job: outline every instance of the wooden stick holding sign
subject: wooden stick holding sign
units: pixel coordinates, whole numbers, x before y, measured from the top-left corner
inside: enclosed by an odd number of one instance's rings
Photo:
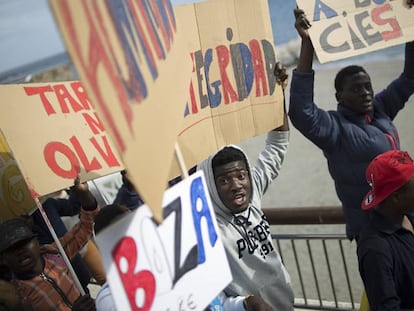
[[[33,197],[34,201],[35,201],[36,205],[40,212],[42,217],[46,224],[59,251],[59,252],[63,259],[79,291],[82,296],[86,294],[72,266],[70,261],[59,240],[59,239],[56,234],[40,201],[38,197]]]
[[[183,178],[187,178],[189,176],[188,173],[187,167],[186,167],[184,159],[179,145],[178,142],[175,145],[175,151],[176,159],[179,165],[181,172]]]
[[[65,252],[54,230],[40,201],[39,202],[39,197],[31,186],[27,176],[23,174],[24,181],[26,182],[27,186],[32,197],[44,220],[60,253],[72,276],[76,286],[77,286],[82,296],[86,294],[72,266],[70,261]],[[2,136],[5,144],[8,148],[16,161],[18,167],[20,166],[19,159],[20,158],[14,157],[12,149],[8,143],[7,138],[3,133],[0,128],[0,136]]]

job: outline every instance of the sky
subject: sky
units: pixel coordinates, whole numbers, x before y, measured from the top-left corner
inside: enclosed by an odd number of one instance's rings
[[[0,0],[0,73],[2,73],[38,60],[46,58],[67,51],[62,40],[47,0]],[[172,0],[173,5],[195,2],[187,0]]]
[[[24,65],[28,63],[60,53],[64,52],[65,48],[48,5],[47,0],[0,0],[0,73]]]
[[[56,24],[47,0],[0,0],[0,74],[61,53],[65,53],[66,49]],[[289,25],[288,30],[291,28],[293,18],[292,9],[295,4],[295,0],[269,0],[270,13],[273,21],[280,21],[283,16],[283,23],[280,25]],[[179,5],[194,2],[198,2],[203,0],[171,0],[173,5]],[[282,31],[277,36],[293,36],[288,31]],[[275,25],[272,30],[275,34]],[[281,38],[282,41],[286,41],[286,38]]]

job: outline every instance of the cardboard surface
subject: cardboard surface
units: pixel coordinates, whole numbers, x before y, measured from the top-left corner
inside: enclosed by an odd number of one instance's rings
[[[118,310],[203,310],[231,280],[231,273],[220,235],[203,173],[197,172],[166,191],[163,202],[164,221],[160,224],[156,223],[148,206],[143,205],[99,233],[96,238],[103,261],[110,287],[118,289],[112,292]]]
[[[317,57],[321,63],[342,59],[393,46],[414,40],[414,8],[409,9],[405,0],[383,1],[355,1],[317,0],[297,0],[298,6],[305,11],[307,17],[312,25],[309,31],[315,50]]]
[[[193,62],[193,71],[183,124],[179,133],[178,141],[186,164],[189,168],[195,165],[224,145],[235,143],[271,130],[281,125],[283,120],[283,94],[280,86],[276,85],[274,74],[274,66],[277,61],[274,46],[268,4],[266,0],[255,1],[243,0],[212,0],[208,1],[176,7],[177,19],[185,21],[187,37],[199,36],[199,41],[194,40],[191,52],[191,58]],[[174,162],[170,176],[175,176],[180,172]]]
[[[50,0],[57,22],[71,58],[83,83],[95,105],[120,154],[132,180],[145,201],[153,210],[157,219],[161,220],[161,205],[162,195],[167,185],[169,168],[173,159],[176,137],[181,121],[191,71],[186,42],[169,0],[163,1],[114,1]]]
[[[31,213],[36,207],[36,205],[33,199],[17,164],[4,138],[0,132],[0,223],[18,216]]]
[[[104,127],[79,81],[70,82],[5,85],[0,85],[1,103],[1,110],[7,113],[0,114],[0,124],[5,139],[24,177],[32,196],[39,197],[72,186],[75,178],[79,173],[82,181],[94,179],[123,169],[122,163]]]

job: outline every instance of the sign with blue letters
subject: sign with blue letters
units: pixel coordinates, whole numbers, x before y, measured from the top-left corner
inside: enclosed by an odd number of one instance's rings
[[[112,292],[118,310],[193,310],[203,310],[226,286],[231,280],[231,275],[223,245],[221,241],[213,209],[204,177],[203,172],[197,172],[165,192],[163,202],[163,223],[157,223],[147,205],[140,206],[131,216],[130,214],[99,234],[97,240],[103,259],[108,281],[111,289],[117,289]]]

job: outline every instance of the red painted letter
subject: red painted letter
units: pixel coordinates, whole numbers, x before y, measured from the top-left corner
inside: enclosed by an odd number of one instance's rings
[[[139,310],[145,311],[150,310],[154,300],[156,285],[156,281],[150,270],[144,270],[134,273],[135,267],[138,261],[138,251],[132,237],[125,237],[119,241],[112,252],[113,258],[126,292],[129,301],[131,306],[132,310]],[[144,301],[138,307],[136,299],[136,293],[140,288],[144,293]],[[123,264],[121,266],[121,260]],[[127,265],[125,266],[125,261]]]

